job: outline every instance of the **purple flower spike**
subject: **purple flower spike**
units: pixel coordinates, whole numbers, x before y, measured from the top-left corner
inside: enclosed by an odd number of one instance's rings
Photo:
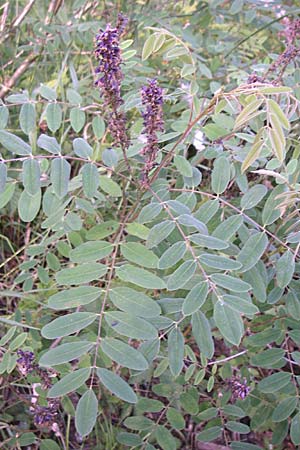
[[[112,27],[111,24],[107,24],[105,30],[100,30],[96,37],[96,44],[95,55],[98,61],[98,66],[96,69],[96,73],[101,75],[95,83],[100,89],[101,94],[104,100],[104,105],[110,109],[109,122],[109,127],[114,140],[114,144],[122,147],[123,151],[129,146],[129,141],[125,127],[126,119],[123,112],[117,110],[122,105],[123,101],[121,97],[121,83],[123,79],[123,74],[121,69],[122,61],[120,46],[120,36],[124,31],[128,21],[123,15],[119,14],[116,27]]]
[[[145,108],[144,112],[142,114],[144,121],[144,132],[146,136],[147,142],[146,146],[142,149],[141,154],[145,156],[145,163],[142,174],[142,180],[143,184],[147,184],[149,179],[149,173],[155,165],[155,161],[159,149],[157,133],[163,131],[163,113],[162,109],[163,101],[163,91],[161,87],[160,88],[156,79],[148,80],[148,84],[141,89],[141,93],[142,103]]]
[[[19,370],[21,374],[25,376],[29,373],[30,373],[34,370],[36,366],[33,362],[35,358],[34,353],[30,351],[25,351],[18,349],[17,353],[19,357],[17,360]]]

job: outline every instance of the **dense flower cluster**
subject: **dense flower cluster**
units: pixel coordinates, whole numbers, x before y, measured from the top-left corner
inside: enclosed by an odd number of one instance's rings
[[[247,379],[245,378],[241,379],[237,377],[233,377],[229,380],[228,381],[228,385],[232,392],[232,401],[236,401],[236,400],[240,399],[244,400],[249,394],[250,392],[250,388],[247,384]]]
[[[121,69],[122,61],[120,45],[120,36],[123,33],[128,21],[123,15],[119,14],[116,27],[112,27],[109,23],[104,30],[100,30],[96,37],[96,44],[95,55],[98,62],[98,66],[95,73],[100,74],[100,78],[95,83],[100,89],[101,94],[104,100],[104,105],[110,109],[109,120],[109,127],[114,140],[114,144],[119,145],[124,148],[128,148],[129,142],[126,130],[126,119],[123,112],[117,110],[122,105],[123,101],[121,97],[121,83],[123,79],[123,74]]]
[[[21,374],[25,376],[30,373],[36,368],[36,364],[34,362],[35,357],[33,352],[29,351],[24,351],[20,349],[17,352],[17,353],[19,357],[17,360],[18,367]]]
[[[59,401],[53,399],[50,401],[48,401],[48,406],[44,406],[36,405],[34,408],[33,419],[34,417],[34,424],[39,427],[44,427],[51,428],[56,421],[57,415],[58,415]]]
[[[144,133],[146,137],[146,146],[142,149],[141,154],[145,156],[145,164],[143,169],[142,178],[143,185],[147,183],[149,175],[149,173],[155,165],[155,161],[159,149],[157,133],[163,130],[163,113],[162,109],[163,101],[163,91],[156,79],[148,80],[148,84],[142,88],[141,92],[142,104],[146,108],[142,114],[144,121]]]

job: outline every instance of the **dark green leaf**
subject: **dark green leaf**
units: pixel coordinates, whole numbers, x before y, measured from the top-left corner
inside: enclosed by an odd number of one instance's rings
[[[203,355],[209,359],[213,357],[214,351],[214,342],[212,337],[211,328],[209,321],[201,311],[196,311],[198,312],[193,313],[192,320],[192,332],[198,346]]]
[[[210,277],[211,279],[215,284],[220,286],[231,291],[238,292],[246,292],[252,289],[251,285],[243,281],[238,278],[227,275],[226,274],[216,273],[217,274],[212,274]]]
[[[156,275],[150,272],[140,268],[134,266],[129,264],[125,264],[116,270],[117,276],[124,281],[126,281],[148,289],[165,289],[166,287],[165,282],[160,278]]]
[[[44,338],[51,339],[55,339],[59,337],[67,336],[79,331],[87,327],[94,322],[97,317],[95,313],[83,312],[76,312],[57,318],[49,323],[42,328],[41,333]]]
[[[112,338],[104,338],[101,342],[101,347],[102,351],[114,361],[123,366],[135,370],[140,370],[145,371],[148,367],[148,362],[140,352],[134,348],[123,342],[119,340]]]
[[[148,249],[143,245],[139,243],[134,242],[130,242],[121,245],[121,252],[124,258],[131,262],[133,262],[143,267],[155,269],[158,264],[158,258],[152,251]]]
[[[216,268],[214,269],[229,270],[236,270],[241,268],[242,264],[238,261],[225,257],[217,255],[202,253],[199,258],[201,262],[209,267]]]
[[[176,378],[181,372],[183,367],[184,349],[184,337],[182,333],[178,327],[174,327],[168,335],[168,353],[169,365],[172,375]]]
[[[86,119],[85,112],[79,108],[72,108],[70,112],[70,119],[71,125],[74,131],[77,133],[83,128]]]
[[[11,152],[12,152],[18,155],[25,156],[30,155],[32,151],[32,150],[29,144],[25,143],[22,139],[15,135],[6,131],[0,130],[0,142],[3,146],[5,148]]]
[[[62,291],[49,297],[48,303],[48,307],[57,310],[63,310],[89,304],[90,303],[99,297],[101,293],[101,289],[93,286],[81,286],[81,287],[69,289],[69,290]]]
[[[169,236],[174,229],[175,228],[175,224],[174,222],[170,220],[166,220],[156,225],[150,230],[147,240],[147,246],[148,248],[152,248],[156,246],[165,239]]]
[[[278,285],[279,287],[283,289],[284,288],[289,284],[292,279],[294,273],[295,267],[295,261],[294,256],[291,251],[287,250],[277,261],[276,264],[276,274]]]
[[[2,194],[5,190],[7,178],[7,167],[5,163],[2,163],[0,160],[0,194]]]
[[[61,158],[54,158],[51,164],[51,174],[50,176],[53,187],[54,192],[58,198],[62,198],[67,194],[71,169],[70,165],[65,159]]]
[[[41,202],[41,190],[38,191],[35,195],[31,195],[29,194],[24,190],[21,195],[18,202],[18,210],[20,218],[25,222],[31,222],[35,218],[39,211]]]
[[[179,261],[182,259],[187,250],[186,244],[184,241],[180,241],[175,243],[170,247],[166,250],[160,258],[158,264],[159,269],[165,269],[173,266]]]
[[[288,397],[284,399],[276,406],[276,407],[273,412],[272,416],[272,420],[275,422],[281,422],[290,417],[296,408],[298,403],[298,398],[296,397]]]
[[[188,315],[192,314],[200,308],[204,303],[207,297],[208,291],[208,283],[206,281],[198,283],[194,286],[185,299],[182,308],[183,314]]]
[[[77,285],[90,282],[90,281],[97,280],[103,276],[104,276],[108,268],[104,265],[100,263],[96,263],[88,263],[82,264],[72,268],[64,269],[58,272],[55,277],[58,284],[65,285]]]
[[[51,398],[60,397],[65,395],[76,390],[86,382],[89,377],[91,372],[91,368],[82,368],[74,371],[68,374],[54,384],[48,392],[47,397]]]
[[[265,233],[261,231],[261,233],[257,232],[257,233],[251,235],[249,239],[248,239],[238,255],[237,259],[243,266],[240,272],[245,272],[252,268],[260,259],[267,247],[268,243],[268,239]]]
[[[214,319],[216,324],[224,338],[234,345],[239,345],[244,332],[244,325],[239,313],[236,312],[224,303],[217,301],[214,308]]]
[[[77,431],[81,436],[85,436],[89,434],[92,430],[96,422],[98,411],[98,401],[96,396],[93,390],[89,389],[90,390],[86,391],[79,401],[77,405],[75,416],[75,426]]]
[[[91,164],[85,164],[82,169],[81,171],[83,187],[84,194],[89,198],[91,198],[95,196],[100,183],[99,174],[97,168],[94,164],[90,163]]]
[[[91,146],[89,145],[85,139],[81,138],[77,138],[73,140],[73,149],[75,154],[81,158],[88,159],[90,159],[91,158],[93,154],[93,150]]]
[[[33,196],[39,192],[41,184],[40,181],[40,166],[37,160],[32,158],[25,160],[23,163],[23,181],[24,187],[26,191],[29,195]]]
[[[106,241],[93,241],[91,242],[86,242],[80,245],[71,251],[69,255],[70,260],[76,263],[81,263],[99,260],[109,255],[113,251],[114,245]]]
[[[41,148],[53,154],[60,154],[61,150],[61,148],[56,139],[56,138],[48,136],[44,134],[43,134],[41,135],[40,135],[37,141],[37,145]]]
[[[261,392],[266,393],[273,393],[278,391],[285,387],[291,380],[291,374],[287,372],[279,372],[271,375],[263,379],[259,382],[257,387]]]
[[[82,341],[75,342],[63,344],[55,348],[49,350],[40,357],[39,364],[42,366],[53,366],[68,362],[78,358],[89,351],[94,345],[94,342]]]
[[[46,112],[46,118],[49,129],[54,133],[60,128],[62,120],[62,110],[59,104],[57,103],[50,103],[47,105]]]
[[[97,370],[97,374],[99,378],[101,383],[110,391],[115,395],[125,401],[129,403],[137,403],[137,397],[132,389],[124,380],[114,373],[106,369],[102,368]]]
[[[105,318],[107,322],[117,333],[130,337],[134,339],[151,340],[157,338],[157,331],[154,326],[147,322],[143,319],[124,312],[114,311],[110,311],[105,313]]]
[[[21,108],[19,118],[20,126],[23,132],[28,135],[35,129],[36,125],[36,112],[34,104],[30,103],[24,103]]]
[[[115,306],[124,311],[130,314],[139,316],[147,318],[148,317],[154,317],[159,315],[161,311],[159,304],[146,295],[142,292],[137,291],[127,287],[119,287],[112,289],[109,293],[110,300],[114,303]]]
[[[230,164],[227,158],[223,156],[217,158],[214,163],[214,166],[211,177],[212,188],[213,192],[219,194],[223,193],[226,189],[231,177],[231,171]]]
[[[195,261],[193,260],[189,260],[187,261],[186,261],[177,268],[168,279],[167,283],[167,287],[169,291],[177,290],[178,289],[183,287],[190,279],[194,274],[197,266]]]

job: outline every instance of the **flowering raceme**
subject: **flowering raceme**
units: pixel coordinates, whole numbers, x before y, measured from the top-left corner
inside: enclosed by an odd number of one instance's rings
[[[148,80],[148,85],[142,87],[141,94],[143,106],[146,108],[142,114],[144,121],[144,131],[147,141],[146,146],[142,149],[141,154],[145,156],[145,163],[142,174],[142,180],[143,184],[147,184],[149,177],[149,173],[155,165],[155,161],[159,149],[157,133],[163,131],[163,113],[162,109],[163,101],[163,91],[161,87],[160,88],[156,79]]]
[[[123,15],[119,14],[116,27],[113,27],[109,24],[96,35],[96,44],[95,55],[98,61],[98,66],[96,69],[96,73],[101,75],[96,84],[100,89],[101,94],[104,100],[104,106],[110,108],[109,121],[109,127],[114,140],[114,144],[119,145],[124,149],[128,147],[129,141],[126,130],[126,121],[125,114],[118,110],[123,102],[121,95],[121,83],[124,77],[121,68],[122,62],[120,46],[120,37],[124,30],[128,21]]]

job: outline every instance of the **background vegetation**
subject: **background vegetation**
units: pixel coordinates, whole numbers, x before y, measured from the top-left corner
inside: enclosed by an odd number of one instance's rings
[[[49,1],[22,0],[4,2],[0,7],[1,70],[0,75],[0,291],[0,448],[9,449],[209,449],[293,449],[300,445],[299,379],[300,309],[299,253],[300,243],[299,208],[299,99],[300,5],[293,1],[234,0],[182,1]],[[108,48],[117,57],[104,66],[95,53],[95,37],[100,29],[108,31],[116,26],[120,11],[129,19],[126,27],[117,33],[117,45]],[[103,36],[100,32],[98,51],[103,55]],[[105,70],[108,77],[96,84]]]

